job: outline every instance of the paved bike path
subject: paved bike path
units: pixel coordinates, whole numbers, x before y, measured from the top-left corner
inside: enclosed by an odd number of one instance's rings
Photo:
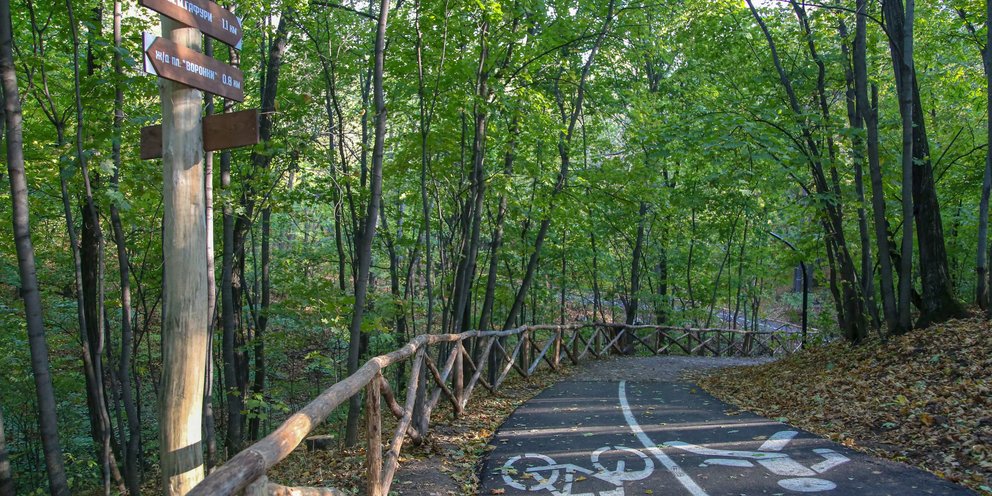
[[[669,495],[716,496],[786,495],[807,493],[840,496],[970,495],[976,493],[910,466],[865,455],[787,425],[746,412],[728,416],[727,411],[736,410],[687,382],[597,382],[565,381],[552,386],[522,406],[499,429],[490,444],[494,447],[483,464],[480,494],[580,496]]]

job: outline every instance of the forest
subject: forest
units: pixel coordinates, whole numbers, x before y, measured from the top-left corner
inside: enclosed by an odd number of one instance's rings
[[[206,152],[196,168],[205,215],[187,221],[205,233],[203,254],[166,255],[172,203],[163,200],[163,159],[142,159],[142,127],[163,122],[163,98],[172,86],[145,72],[142,32],[163,35],[183,27],[134,2],[117,0],[0,0],[0,70],[5,170],[0,206],[0,494],[185,494],[160,433],[175,402],[202,408],[202,438],[197,455],[208,472],[272,430],[321,391],[356,371],[364,359],[393,350],[418,335],[593,321],[697,327],[755,327],[767,320],[810,323],[819,341],[864,342],[992,309],[989,233],[992,126],[992,6],[979,0],[427,0],[221,0],[244,24],[240,50],[197,33],[190,46],[244,72],[244,103],[194,90],[199,117],[258,108],[258,144]],[[362,403],[358,395],[330,416],[331,430],[345,447],[357,443]],[[185,269],[201,271],[207,284],[188,295],[193,307],[178,307],[165,282]],[[165,323],[183,317],[206,328],[204,336],[171,349]],[[174,375],[170,352],[196,364]],[[811,288],[807,313],[800,288],[805,275]]]

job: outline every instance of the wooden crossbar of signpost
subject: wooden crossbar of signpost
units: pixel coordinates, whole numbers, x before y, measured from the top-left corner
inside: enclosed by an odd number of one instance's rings
[[[388,495],[405,440],[408,436],[428,434],[413,432],[413,425],[429,426],[434,403],[443,396],[450,401],[454,413],[467,409],[475,384],[484,382],[483,373],[490,365],[499,369],[496,382],[486,387],[497,391],[514,369],[523,378],[535,373],[545,364],[544,370],[554,370],[561,366],[553,351],[566,342],[575,346],[585,342],[586,349],[574,359],[577,363],[585,354],[595,352],[596,338],[600,332],[613,331],[610,342],[601,348],[604,354],[616,349],[614,343],[625,335],[631,336],[630,345],[638,352],[656,355],[665,353],[674,345],[687,354],[703,351],[715,354],[744,350],[743,346],[712,346],[718,338],[732,344],[737,337],[754,338],[761,348],[772,354],[791,353],[802,347],[802,341],[795,349],[792,344],[796,340],[788,331],[762,332],[715,328],[695,329],[672,326],[633,326],[595,323],[587,324],[525,326],[504,331],[471,331],[460,334],[419,335],[401,348],[369,360],[354,374],[331,386],[266,437],[233,457],[193,489],[189,496],[232,495],[250,486],[249,494],[299,494],[321,496],[334,496],[345,493],[329,488],[288,488],[269,482],[265,475],[268,470],[291,453],[334,409],[348,401],[351,396],[365,391],[366,397],[368,495]],[[387,367],[408,360],[412,361],[405,390],[404,405],[400,405],[383,373]],[[470,339],[483,339],[482,358],[492,353],[499,358],[488,364],[483,360],[473,361],[463,342]],[[399,419],[383,453],[382,422],[383,408]],[[412,418],[419,391],[429,396],[421,419]],[[444,366],[439,369],[429,351],[443,346]],[[509,355],[498,340],[512,336],[518,339]],[[537,354],[526,369],[520,365],[527,349],[534,349]],[[636,330],[650,330],[664,347],[653,346],[651,335],[638,336]],[[420,369],[428,367],[427,387],[419,388]],[[538,349],[537,332],[549,332],[553,333]],[[465,363],[474,370],[466,384],[463,367]],[[593,333],[587,337],[582,332],[590,329]],[[568,355],[570,346],[564,346]]]
[[[202,123],[203,147],[205,151],[215,151],[252,145],[259,142],[259,113],[256,109],[235,112],[209,115],[203,118]],[[141,127],[140,158],[144,160],[162,158],[162,129],[161,125]]]

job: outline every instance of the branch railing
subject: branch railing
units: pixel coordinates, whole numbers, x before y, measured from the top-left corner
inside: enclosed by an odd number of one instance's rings
[[[432,412],[443,397],[451,405],[454,416],[462,414],[477,385],[495,393],[513,372],[528,378],[544,364],[551,370],[560,370],[565,359],[575,365],[584,359],[646,352],[651,355],[674,354],[721,356],[743,356],[792,354],[805,345],[798,333],[719,329],[698,329],[670,326],[582,323],[566,325],[531,325],[503,331],[470,331],[459,334],[419,335],[399,349],[370,359],[353,374],[329,387],[267,436],[237,454],[209,475],[190,492],[190,496],[233,495],[243,491],[250,496],[293,494],[316,496],[333,496],[345,494],[333,488],[290,488],[269,482],[266,472],[291,454],[336,408],[364,390],[367,433],[366,470],[368,496],[384,496],[389,492],[407,436],[416,439],[426,436]],[[385,368],[412,359],[402,406],[383,375]],[[387,412],[396,418],[396,428],[383,453],[382,434],[383,403]],[[418,392],[422,395],[423,407],[417,410]],[[428,387],[419,387],[422,376]]]

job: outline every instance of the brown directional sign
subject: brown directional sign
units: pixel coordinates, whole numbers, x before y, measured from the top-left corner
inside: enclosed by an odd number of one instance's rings
[[[140,5],[149,8],[190,27],[195,27],[207,35],[240,50],[243,36],[241,20],[232,13],[211,0],[139,0]]]
[[[211,115],[203,118],[203,145],[205,151],[215,151],[251,145],[259,143],[258,112],[257,108],[238,112]],[[146,126],[141,129],[141,138],[140,157],[145,160],[162,157],[162,125]]]
[[[240,102],[244,100],[243,74],[239,69],[223,63],[189,48],[181,46],[170,40],[144,33],[145,60],[145,72],[230,99]]]

